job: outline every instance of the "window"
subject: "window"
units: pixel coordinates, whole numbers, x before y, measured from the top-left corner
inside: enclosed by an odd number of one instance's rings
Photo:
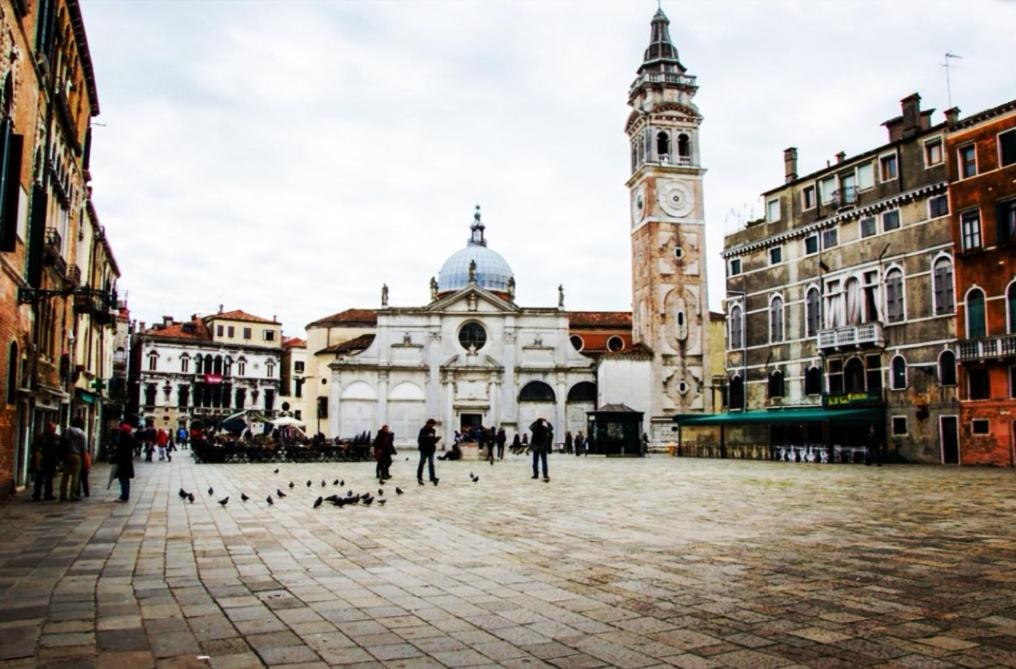
[[[845,174],[840,177],[839,202],[841,206],[855,203],[857,190],[856,185],[856,176],[851,172],[850,174]]]
[[[769,257],[770,265],[774,265],[778,264],[782,262],[782,246],[777,246],[769,249]]]
[[[902,390],[907,388],[907,365],[905,360],[902,356],[896,355],[891,362],[891,384],[890,386],[892,390]]]
[[[299,374],[303,374],[305,370],[305,363],[302,361],[294,361],[293,369],[294,373]]]
[[[156,371],[157,365],[158,353],[152,351],[148,356],[148,362],[149,366],[148,367],[149,371]]]
[[[816,199],[815,186],[811,185],[806,187],[802,190],[802,207],[806,210],[814,208],[816,204]]]
[[[936,138],[926,142],[924,146],[925,164],[928,167],[935,166],[941,164],[943,160],[943,155],[942,142],[941,138]]]
[[[864,314],[862,298],[861,282],[855,277],[851,277],[844,282],[846,317],[846,325],[858,325],[864,322]]]
[[[267,342],[275,341],[275,331],[271,329],[265,329],[263,332],[263,337],[264,341],[269,341]]]
[[[1000,166],[1007,166],[1016,163],[1016,129],[1012,129],[998,134],[998,140],[1000,159]]]
[[[179,385],[178,388],[178,408],[184,409],[188,407],[189,397],[189,391],[190,389],[188,385]]]
[[[185,354],[180,357],[180,367],[182,373],[189,373],[190,360],[189,355]]]
[[[864,364],[860,358],[853,357],[849,359],[844,367],[844,390],[848,393],[855,393],[864,392],[865,388],[865,379],[866,377]]]
[[[149,408],[153,408],[156,402],[157,392],[157,388],[156,384],[147,384],[145,391],[145,406]]]
[[[828,392],[831,394],[838,394],[843,392],[844,387],[843,368],[843,364],[842,360],[830,360],[828,364]]]
[[[768,396],[770,399],[775,398],[780,398],[784,397],[785,393],[784,374],[778,370],[771,373],[768,378]]]
[[[740,376],[736,375],[730,378],[728,394],[728,406],[732,409],[742,409],[745,407],[744,386],[743,380]]]
[[[782,342],[784,337],[784,325],[783,300],[781,296],[776,296],[771,300],[770,307],[770,342],[775,343]]]
[[[972,367],[967,369],[969,399],[974,400],[990,399],[990,388],[988,370],[982,367]]]
[[[616,336],[611,336],[607,342],[607,346],[610,351],[615,352],[621,352],[624,348],[624,341],[620,337]]]
[[[821,394],[821,370],[817,367],[809,367],[805,373],[805,395],[817,395]]]
[[[235,330],[234,326],[227,326],[227,335],[230,339],[231,338],[235,337]]]
[[[891,420],[892,424],[892,436],[907,436],[907,420],[905,416],[893,416]]]
[[[273,379],[275,370],[275,363],[270,360],[266,364],[266,376]]]
[[[874,217],[867,217],[860,220],[860,230],[862,238],[875,235],[877,231],[876,226],[876,222]]]
[[[838,243],[838,229],[834,227],[823,231],[822,236],[822,245],[824,249],[835,247]]]
[[[690,158],[690,137],[686,134],[683,133],[678,136],[678,153],[681,158]]]
[[[815,336],[820,328],[821,318],[820,293],[817,288],[813,287],[807,290],[805,302],[806,316],[806,336]]]
[[[817,253],[819,249],[819,240],[818,235],[813,234],[806,237],[804,241],[805,251],[806,255]]]
[[[216,329],[216,333],[218,337],[222,337],[224,333],[224,326],[220,324],[221,325],[217,325]]]
[[[328,398],[323,396],[317,397],[317,418],[328,418]]]
[[[266,389],[264,393],[264,405],[265,411],[271,413],[274,409],[275,393],[275,389]]]
[[[729,275],[733,276],[737,275],[741,273],[741,258],[734,258],[729,261]]]
[[[246,360],[240,359],[237,364],[237,376],[245,376],[246,366]]]
[[[897,157],[896,154],[889,154],[879,158],[880,166],[881,181],[885,182],[897,179],[898,175]]]
[[[939,384],[942,386],[956,386],[956,361],[955,354],[950,350],[946,350],[941,353],[939,357],[938,367],[939,377]]]
[[[1011,283],[1008,287],[1006,293],[1007,323],[1007,333],[1010,334],[1016,333],[1016,283]]]
[[[943,257],[935,260],[933,272],[933,293],[935,304],[935,315],[952,313],[955,307],[954,300],[952,263],[951,259]]]
[[[663,157],[669,158],[671,150],[671,144],[669,136],[666,132],[661,131],[657,133],[657,155],[662,158]]]
[[[886,297],[887,319],[889,323],[895,323],[903,321],[905,317],[904,300],[904,287],[902,271],[897,268],[892,268],[886,274],[885,282],[886,288]]]
[[[1009,368],[1009,393],[1010,398],[1016,398],[1016,366],[1014,366]]]
[[[969,144],[958,149],[958,155],[960,170],[960,178],[967,178],[975,176],[977,172],[976,157],[976,150],[974,144]]]
[[[874,176],[873,163],[868,162],[858,166],[857,171],[857,188],[860,192],[874,187]]]
[[[978,288],[974,288],[968,292],[966,299],[966,316],[967,338],[977,338],[986,336],[985,307],[985,302],[984,293]]]
[[[975,209],[961,213],[961,227],[962,247],[964,251],[977,249],[981,248],[981,234],[979,210]]]
[[[484,347],[487,338],[486,331],[479,322],[472,321],[465,324],[460,331],[458,336],[461,346],[467,350],[479,351]]]
[[[246,388],[238,388],[235,392],[235,408],[241,410],[245,407],[246,401]]]
[[[998,203],[996,217],[998,241],[1000,243],[1016,241],[1016,200],[1009,200]]]
[[[986,435],[990,433],[990,421],[987,419],[974,419],[972,422],[972,433],[976,435]]]
[[[823,205],[828,204],[833,201],[836,189],[836,179],[834,176],[823,179],[819,182],[819,192],[820,200]]]
[[[741,349],[744,345],[743,337],[744,333],[743,311],[740,305],[734,305],[730,311],[730,345],[731,349]]]
[[[874,391],[879,392],[882,390],[882,372],[881,359],[880,355],[868,355],[865,360],[866,374],[866,389],[870,392]]]
[[[948,196],[943,194],[929,199],[929,218],[936,218],[947,215],[949,214]]]
[[[584,342],[581,337],[573,334],[570,338],[570,342],[575,351],[581,351],[584,346]]]
[[[213,367],[210,371],[217,375],[221,375],[223,371],[223,360],[221,354],[214,357]]]
[[[882,221],[883,231],[886,232],[900,228],[900,215],[898,210],[893,210],[882,213]]]
[[[767,202],[767,221],[772,222],[779,221],[781,212],[780,209],[780,201],[777,197],[776,199],[772,199]]]
[[[248,340],[252,338],[252,329],[249,327],[244,327],[243,330],[243,339],[244,339]]]
[[[294,416],[298,421],[302,420],[302,411],[298,409],[294,411]]]

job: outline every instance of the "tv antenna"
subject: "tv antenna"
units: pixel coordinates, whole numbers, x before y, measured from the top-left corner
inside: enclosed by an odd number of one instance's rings
[[[944,61],[942,66],[945,70],[947,89],[947,95],[949,108],[953,107],[951,92],[950,69],[955,66],[951,64],[951,59],[962,59],[962,56],[948,52],[946,52],[944,56]]]

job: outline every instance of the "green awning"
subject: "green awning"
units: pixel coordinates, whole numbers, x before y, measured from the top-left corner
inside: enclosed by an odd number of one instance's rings
[[[828,409],[815,407],[807,408],[761,410],[703,415],[682,414],[674,417],[674,421],[683,426],[713,426],[759,424],[798,424],[831,422],[836,423],[871,423],[880,426],[884,421],[884,410],[876,408],[850,409]]]

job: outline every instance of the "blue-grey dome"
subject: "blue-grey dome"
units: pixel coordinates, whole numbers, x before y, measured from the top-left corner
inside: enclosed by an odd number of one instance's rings
[[[506,293],[514,293],[514,283],[512,269],[501,255],[487,247],[484,235],[485,227],[481,221],[479,205],[474,214],[474,221],[471,227],[471,236],[466,247],[458,251],[448,258],[441,268],[438,278],[438,291],[442,293],[454,291],[467,287],[470,282],[470,264],[475,261],[475,281],[479,286],[488,290]]]

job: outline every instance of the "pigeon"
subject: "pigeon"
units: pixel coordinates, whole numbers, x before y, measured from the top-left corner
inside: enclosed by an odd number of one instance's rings
[[[186,499],[188,495],[188,493],[182,488],[181,487],[178,493],[178,494],[181,499]]]
[[[289,488],[292,490],[294,488],[294,484],[291,480],[289,483]]]
[[[312,485],[312,481],[310,480],[309,479],[306,483],[306,487],[310,488]]]
[[[274,503],[272,497],[269,495],[266,500],[267,504],[271,507]]]
[[[379,488],[378,491],[378,496],[383,498],[384,492],[383,488]]]
[[[245,493],[241,493],[241,498],[242,502],[245,502],[249,500],[250,499]]]
[[[279,489],[277,489],[276,494],[277,492],[277,495],[280,499],[285,497],[286,495]]]
[[[379,505],[382,506],[386,503],[387,500],[385,499],[381,499],[377,501]]]
[[[397,487],[395,489],[397,495],[402,495],[404,492],[401,488]]]
[[[219,504],[224,507],[228,504],[229,498],[229,496],[226,497],[218,501]]]
[[[276,468],[273,473],[276,474],[278,474],[280,469]]]
[[[479,476],[475,476],[471,474],[471,479],[474,484],[478,482],[480,477]]]
[[[193,493],[188,493],[187,497],[189,502],[189,503],[193,504],[195,499]]]
[[[335,479],[333,482],[333,486],[339,486],[340,482],[339,479]]]
[[[363,504],[368,506],[372,504],[374,502],[374,498],[368,495],[367,497],[361,500]]]
[[[344,480],[340,480],[338,484],[339,487],[344,487]]]
[[[338,500],[339,500],[338,496],[333,494],[323,499],[326,501],[334,503]]]
[[[316,509],[318,508],[322,505],[323,501],[323,497],[319,496],[315,501],[312,508]]]
[[[208,495],[211,496],[215,493],[214,492],[213,487],[210,486],[208,489]]]
[[[322,480],[321,483],[321,488],[326,487],[326,481]]]
[[[349,491],[348,489],[346,496],[349,497],[353,497],[354,495],[354,494],[351,488]]]

